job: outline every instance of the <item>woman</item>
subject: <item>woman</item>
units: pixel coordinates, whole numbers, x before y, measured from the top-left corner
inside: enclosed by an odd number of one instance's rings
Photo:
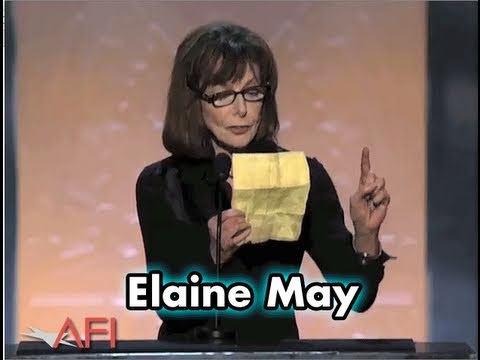
[[[262,38],[247,28],[229,23],[214,23],[197,28],[182,41],[176,53],[169,91],[165,125],[163,131],[163,143],[172,156],[146,167],[140,175],[137,184],[137,207],[148,268],[160,267],[172,274],[186,274],[188,270],[199,267],[214,272],[216,222],[215,193],[213,159],[218,153],[251,152],[274,152],[285,151],[276,144],[276,135],[279,127],[275,96],[277,88],[277,69],[271,50]],[[261,283],[272,268],[286,268],[299,270],[305,250],[309,253],[327,279],[346,277],[360,278],[366,286],[363,302],[354,311],[365,311],[372,305],[384,272],[384,262],[390,257],[382,251],[378,238],[379,228],[385,217],[390,198],[385,188],[385,180],[370,172],[368,149],[363,149],[361,164],[361,177],[359,187],[352,197],[350,210],[355,229],[354,237],[345,227],[343,212],[332,181],[323,166],[315,159],[307,158],[312,182],[300,238],[295,242],[268,241],[260,244],[242,244],[252,229],[241,211],[230,208],[231,194],[227,190],[222,215],[223,230],[221,240],[222,274],[244,276]],[[287,316],[272,316],[258,311],[246,316],[222,317],[222,326],[236,330],[240,341],[259,339],[270,341],[299,338],[293,311]],[[159,334],[161,339],[178,338],[191,339],[196,328],[211,324],[211,318],[185,318],[162,315],[163,322]]]

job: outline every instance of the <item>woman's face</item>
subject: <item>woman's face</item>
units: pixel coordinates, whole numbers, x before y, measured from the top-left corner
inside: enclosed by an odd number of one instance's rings
[[[260,117],[263,101],[252,102],[246,101],[241,94],[238,94],[232,104],[221,107],[217,107],[205,101],[201,101],[203,119],[206,126],[214,135],[219,141],[233,148],[242,148],[247,146],[254,138],[257,132],[260,121]],[[250,87],[260,85],[254,72],[251,66],[247,66],[243,78],[237,82],[233,83],[229,82],[224,86],[221,85],[208,87],[205,91],[206,96],[212,96],[213,94],[229,90],[240,91]]]

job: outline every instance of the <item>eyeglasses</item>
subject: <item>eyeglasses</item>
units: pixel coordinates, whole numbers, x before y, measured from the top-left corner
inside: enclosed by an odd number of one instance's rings
[[[258,102],[264,100],[266,93],[270,90],[270,86],[267,82],[267,84],[263,86],[259,85],[249,87],[237,92],[232,90],[229,90],[216,93],[210,96],[203,94],[200,95],[201,99],[211,104],[215,107],[222,107],[227,106],[231,104],[235,101],[238,94],[241,94],[244,100],[248,102]]]

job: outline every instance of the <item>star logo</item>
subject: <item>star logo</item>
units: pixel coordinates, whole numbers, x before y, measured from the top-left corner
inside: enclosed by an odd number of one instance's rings
[[[29,326],[27,327],[33,332],[29,333],[21,333],[21,335],[38,339],[42,340],[46,343],[52,348],[58,335],[57,333],[51,333],[45,332],[39,329]],[[68,342],[64,340],[63,340],[68,334],[66,331],[62,336],[60,342],[58,343],[63,344],[68,346],[77,347],[77,346]]]

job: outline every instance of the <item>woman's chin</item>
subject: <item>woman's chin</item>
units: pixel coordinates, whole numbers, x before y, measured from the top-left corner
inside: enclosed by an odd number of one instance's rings
[[[240,151],[241,151],[247,147],[250,143],[252,139],[247,138],[245,139],[236,139],[236,141],[228,140],[217,142],[220,146],[225,148],[227,151],[227,147],[229,149]]]
[[[239,151],[240,151],[246,148],[249,144],[250,143],[244,142],[240,143],[234,143],[230,145],[230,147]]]

